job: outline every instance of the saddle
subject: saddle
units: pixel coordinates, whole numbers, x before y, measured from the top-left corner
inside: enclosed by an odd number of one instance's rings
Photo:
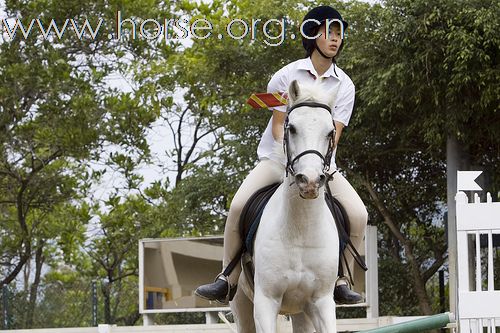
[[[253,255],[253,246],[256,233],[265,207],[269,200],[281,183],[274,183],[257,190],[250,198],[245,205],[240,216],[239,227],[240,225],[240,236],[243,246],[243,252],[248,252],[248,254]],[[327,192],[325,192],[325,200],[337,224],[337,228],[341,228],[344,233],[338,232],[343,236],[339,237],[340,243],[340,252],[341,254],[347,245],[347,240],[350,234],[348,219],[346,212],[339,202]]]
[[[240,216],[239,227],[240,225],[240,235],[242,242],[242,248],[237,256],[238,260],[242,257],[244,271],[247,276],[249,282],[253,285],[253,281],[254,269],[252,259],[254,248],[254,240],[265,207],[271,197],[280,185],[280,183],[276,183],[264,187],[256,191],[250,198],[245,205]],[[340,202],[331,195],[328,185],[327,184],[325,194],[325,200],[331,212],[336,224],[339,235],[339,259],[339,276],[344,276],[343,267],[340,262],[343,258],[352,285],[354,283],[351,272],[348,267],[346,258],[343,251],[348,248],[358,264],[363,270],[367,270],[366,264],[352,244],[349,238],[350,232],[350,227],[348,217]],[[227,267],[232,270],[234,261]]]

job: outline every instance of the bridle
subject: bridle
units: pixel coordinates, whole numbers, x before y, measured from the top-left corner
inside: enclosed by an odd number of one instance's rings
[[[293,176],[295,176],[294,164],[298,161],[298,159],[308,154],[314,154],[320,157],[323,163],[323,172],[325,173],[329,170],[334,148],[335,128],[329,136],[330,138],[327,152],[325,156],[322,155],[321,152],[312,149],[303,151],[292,159],[289,148],[289,133],[290,129],[289,124],[289,117],[292,111],[298,108],[306,106],[310,107],[321,108],[326,109],[331,115],[331,107],[325,104],[316,102],[308,102],[304,102],[298,103],[288,108],[287,112],[287,116],[285,120],[284,127],[284,135],[283,144],[287,159],[286,172],[287,177],[289,172]]]

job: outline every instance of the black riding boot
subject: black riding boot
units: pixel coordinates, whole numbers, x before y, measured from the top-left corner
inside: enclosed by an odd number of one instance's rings
[[[227,305],[231,301],[234,296],[236,292],[236,286],[229,287],[229,283],[226,276],[220,274],[213,283],[203,285],[198,287],[195,291],[195,295],[208,300],[212,301],[216,301],[222,304]]]
[[[349,284],[340,284],[335,287],[334,292],[334,298],[335,302],[337,305],[342,304],[357,304],[362,302],[363,301],[363,297],[358,293],[350,289]]]

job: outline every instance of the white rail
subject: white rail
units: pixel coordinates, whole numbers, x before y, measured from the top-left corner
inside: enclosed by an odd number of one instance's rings
[[[479,196],[475,193],[473,202],[469,202],[467,195],[463,192],[459,191],[456,196],[457,247],[458,275],[458,314],[460,333],[498,332],[500,328],[500,286],[494,286],[494,258],[497,250],[493,246],[494,235],[500,235],[500,202],[492,202],[491,194],[487,194],[486,202],[480,202]]]

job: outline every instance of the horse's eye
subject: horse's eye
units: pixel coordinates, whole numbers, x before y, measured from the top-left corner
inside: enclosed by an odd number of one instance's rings
[[[289,130],[291,134],[296,134],[296,130],[295,126],[291,125],[289,125]]]
[[[332,138],[335,134],[335,130],[333,130],[329,132],[328,137],[328,138]]]

